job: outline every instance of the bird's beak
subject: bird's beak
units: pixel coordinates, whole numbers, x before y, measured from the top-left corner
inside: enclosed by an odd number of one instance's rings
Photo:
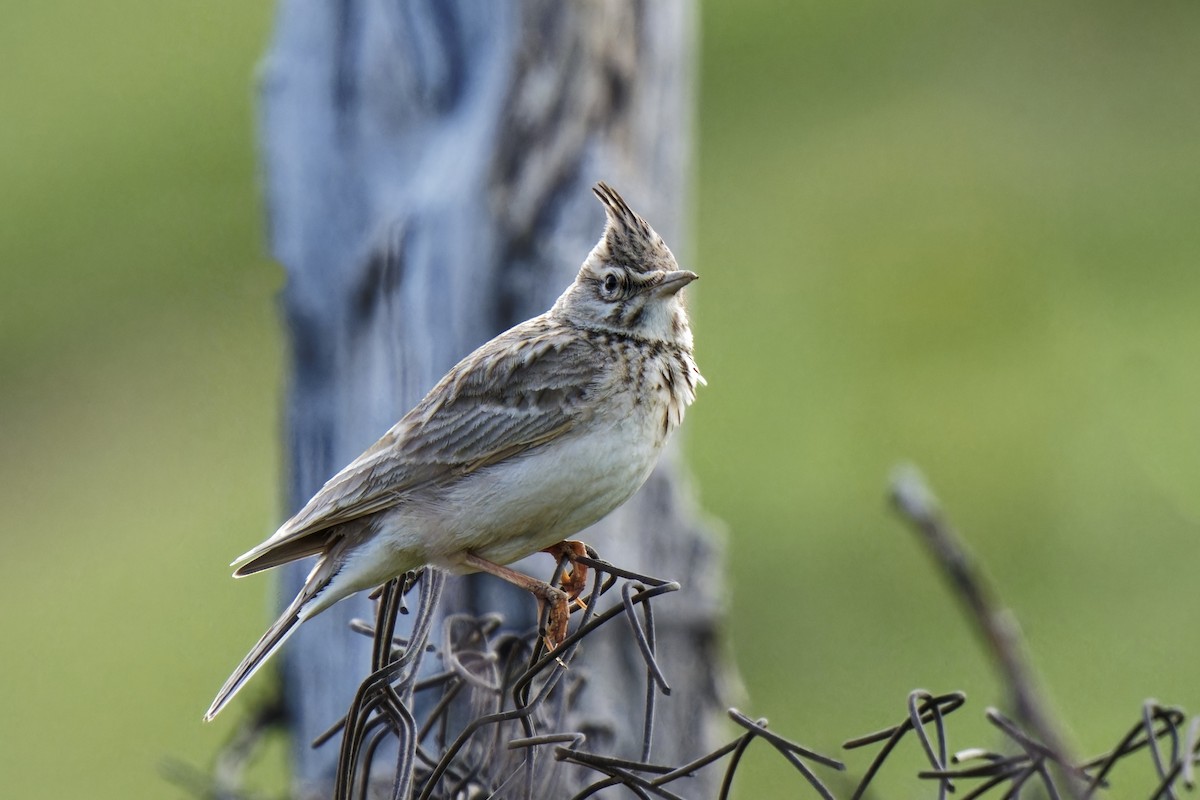
[[[653,291],[657,296],[662,297],[673,295],[699,277],[696,273],[688,270],[674,270],[665,273],[662,280],[654,287]]]

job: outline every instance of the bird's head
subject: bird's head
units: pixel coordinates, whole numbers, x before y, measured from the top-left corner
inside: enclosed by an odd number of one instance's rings
[[[603,235],[584,262],[574,282],[556,302],[553,311],[581,326],[627,334],[654,341],[663,341],[691,349],[692,339],[681,290],[698,277],[694,272],[680,269],[670,249],[644,219],[631,210],[619,194],[603,181],[592,189],[605,207],[607,222]]]

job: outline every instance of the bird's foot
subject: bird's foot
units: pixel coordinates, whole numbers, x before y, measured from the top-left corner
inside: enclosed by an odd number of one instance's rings
[[[546,584],[547,593],[534,592],[538,599],[538,612],[539,626],[544,619],[544,625],[539,631],[548,650],[554,650],[567,638],[571,599],[568,594],[559,589]]]
[[[564,574],[560,582],[561,589],[567,593],[570,602],[586,610],[586,605],[580,597],[586,587],[589,570],[585,564],[579,562],[578,558],[587,556],[586,546],[583,542],[575,540],[565,540],[542,550],[555,557],[559,561],[566,559],[570,565],[570,570]]]
[[[548,648],[552,650],[563,642],[567,637],[572,597],[567,591],[482,558],[472,553],[466,553],[463,557],[463,564],[468,567],[497,576],[533,594],[538,599],[538,609],[539,631]],[[542,619],[546,620],[543,628]]]

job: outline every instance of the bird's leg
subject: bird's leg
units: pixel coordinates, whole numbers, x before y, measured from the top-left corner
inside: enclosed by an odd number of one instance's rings
[[[466,553],[463,559],[464,564],[476,570],[491,574],[533,594],[538,600],[538,618],[540,626],[544,604],[549,606],[548,620],[543,635],[547,647],[552,650],[567,637],[570,612],[570,597],[565,591],[506,567],[484,559],[471,553]]]
[[[577,559],[587,555],[586,545],[581,541],[573,540],[565,540],[546,548],[541,551],[553,555],[558,562],[566,558],[570,565],[570,572],[563,575],[560,583],[561,587],[568,595],[569,599],[581,608],[587,608],[580,597],[586,586],[588,569],[585,564],[580,563]]]

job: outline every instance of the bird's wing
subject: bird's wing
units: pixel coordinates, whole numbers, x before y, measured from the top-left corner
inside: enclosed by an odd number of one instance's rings
[[[416,487],[451,480],[549,442],[569,432],[586,414],[588,394],[594,389],[600,363],[598,350],[588,339],[538,317],[488,342],[454,367],[430,393],[383,437],[335,476],[268,540],[233,562],[248,567],[269,552],[285,549],[296,552],[288,560],[321,551],[323,542],[312,541],[309,548],[298,540],[340,524],[394,506]]]

